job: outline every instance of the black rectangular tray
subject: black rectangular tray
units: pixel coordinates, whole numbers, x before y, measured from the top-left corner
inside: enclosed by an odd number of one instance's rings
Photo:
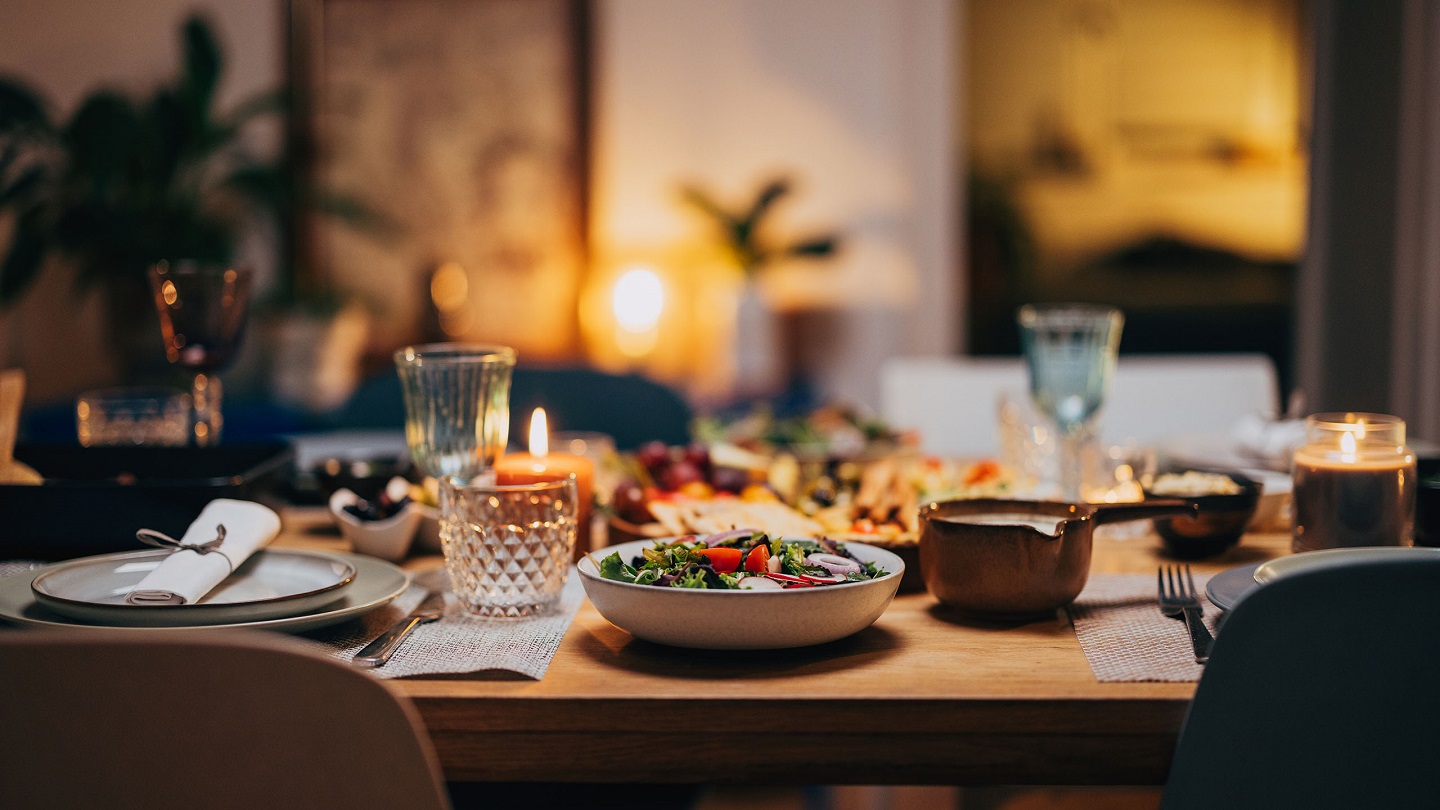
[[[63,559],[92,554],[141,548],[134,532],[145,527],[179,538],[209,500],[220,498],[253,500],[278,508],[282,486],[291,475],[293,452],[286,442],[206,448],[132,447],[81,447],[77,445],[18,445],[14,457],[34,468],[46,479],[42,486],[0,486],[0,558]]]

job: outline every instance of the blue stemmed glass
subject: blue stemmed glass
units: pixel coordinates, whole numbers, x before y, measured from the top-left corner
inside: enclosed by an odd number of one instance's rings
[[[1080,500],[1081,480],[1080,449],[1092,419],[1104,402],[1115,367],[1124,318],[1118,309],[1105,306],[1078,304],[1023,305],[1017,315],[1023,351],[1028,365],[1031,397],[1039,410],[1055,422],[1060,441],[1060,485],[1063,498],[1071,502]]]

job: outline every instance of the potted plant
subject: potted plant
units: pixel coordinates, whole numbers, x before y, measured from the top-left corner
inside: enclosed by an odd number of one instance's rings
[[[48,265],[59,260],[74,268],[80,293],[100,287],[121,372],[133,376],[150,363],[160,363],[147,270],[156,260],[185,258],[214,262],[232,262],[241,232],[261,209],[275,210],[267,189],[274,187],[279,167],[252,154],[240,141],[241,132],[251,120],[281,111],[284,99],[276,92],[253,97],[223,114],[215,110],[215,92],[223,70],[222,56],[209,25],[193,16],[182,27],[183,64],[177,77],[141,99],[103,88],[85,97],[66,121],[53,117],[44,99],[20,81],[0,78],[0,214],[13,222],[12,235],[0,254],[0,307],[9,307],[21,298]]]
[[[774,389],[794,383],[798,336],[794,324],[779,323],[774,308],[763,299],[758,281],[765,274],[787,261],[824,259],[836,253],[840,238],[833,234],[815,235],[791,241],[777,241],[767,226],[777,203],[792,192],[789,178],[777,177],[765,183],[751,202],[732,210],[727,208],[694,184],[681,186],[682,199],[709,220],[715,239],[730,265],[739,271],[742,285],[734,320],[734,354],[737,364],[737,387],[742,395],[775,393]]]

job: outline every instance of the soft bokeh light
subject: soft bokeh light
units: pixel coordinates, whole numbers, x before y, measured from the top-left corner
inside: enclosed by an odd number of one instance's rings
[[[654,329],[659,323],[665,303],[664,287],[658,273],[647,267],[634,267],[623,272],[617,280],[612,295],[613,309],[617,323],[627,331],[638,333]]]

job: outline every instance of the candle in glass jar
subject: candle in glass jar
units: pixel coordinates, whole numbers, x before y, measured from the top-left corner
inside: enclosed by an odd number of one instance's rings
[[[496,482],[500,485],[508,485],[551,482],[573,476],[576,482],[578,504],[577,517],[577,537],[575,547],[575,560],[581,558],[590,548],[591,518],[594,487],[595,466],[589,459],[579,455],[549,452],[549,440],[546,416],[543,408],[537,408],[532,415],[529,452],[508,454],[495,463]]]
[[[1307,418],[1307,444],[1295,452],[1293,477],[1294,526],[1292,547],[1295,552],[1354,546],[1410,545],[1413,541],[1416,465],[1415,457],[1405,445],[1404,421],[1385,414],[1320,414]]]

